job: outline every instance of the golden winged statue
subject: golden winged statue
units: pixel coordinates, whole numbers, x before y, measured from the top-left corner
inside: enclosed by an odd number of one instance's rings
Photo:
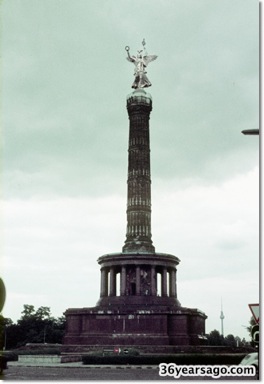
[[[128,55],[127,60],[135,64],[135,71],[134,73],[135,79],[132,85],[132,88],[136,89],[149,87],[152,85],[148,78],[145,73],[147,73],[145,69],[150,62],[155,60],[158,56],[156,55],[148,55],[145,47],[146,43],[144,38],[142,42],[143,48],[143,50],[139,50],[137,56],[130,56],[129,50],[131,49],[127,46],[125,48],[127,52]]]

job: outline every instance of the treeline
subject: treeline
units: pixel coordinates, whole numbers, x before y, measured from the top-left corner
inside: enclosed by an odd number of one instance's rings
[[[64,316],[57,318],[52,317],[51,314],[50,308],[42,306],[36,310],[33,305],[25,304],[19,320],[15,324],[10,318],[6,318],[0,315],[0,349],[9,350],[18,348],[27,344],[28,343],[55,343],[61,344],[62,342],[65,329],[65,325],[66,321]]]
[[[228,335],[224,337],[224,336],[220,334],[218,330],[212,330],[207,336],[207,344],[211,346],[221,346],[236,347],[240,347],[245,346],[249,344],[245,339],[244,337],[241,341],[241,339],[239,336],[235,336],[231,334]]]
[[[213,346],[223,346],[238,347],[252,345],[250,346],[255,346],[254,342],[252,340],[249,342],[245,340],[245,338],[241,339],[239,336],[235,336],[231,334],[228,335],[224,337],[218,330],[212,330],[207,336],[207,344]],[[255,320],[252,315],[249,321],[249,326],[247,327],[246,328],[248,332],[250,337],[251,337],[251,331],[252,327],[256,324]]]

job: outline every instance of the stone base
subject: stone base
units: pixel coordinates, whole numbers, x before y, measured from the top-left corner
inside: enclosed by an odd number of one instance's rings
[[[75,351],[78,345],[78,351],[82,351],[92,350],[96,347],[111,346],[116,346],[140,348],[140,346],[164,346],[199,345],[204,343],[205,325],[206,315],[198,310],[181,307],[175,307],[170,310],[169,307],[161,309],[160,307],[154,308],[154,306],[131,309],[124,305],[124,308],[106,309],[100,307],[76,309],[68,309],[65,314],[67,321],[66,333],[64,339],[62,351],[67,353]]]
[[[104,346],[129,347],[139,348],[145,346],[149,350],[154,347],[167,346],[182,346],[197,345],[204,343],[205,325],[206,314],[198,310],[182,307],[177,297],[176,280],[176,268],[180,261],[176,256],[162,253],[116,253],[104,255],[99,258],[98,262],[101,267],[101,289],[100,298],[95,307],[74,309],[69,309],[65,312],[66,318],[66,331],[62,353],[70,353],[77,349],[84,352],[94,347],[99,348]],[[118,281],[120,286],[118,290]]]

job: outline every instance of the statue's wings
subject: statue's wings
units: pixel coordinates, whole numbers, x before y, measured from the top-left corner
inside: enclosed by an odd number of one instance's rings
[[[152,61],[156,60],[158,56],[156,55],[147,55],[149,56],[145,56],[143,57],[145,65],[146,66]]]

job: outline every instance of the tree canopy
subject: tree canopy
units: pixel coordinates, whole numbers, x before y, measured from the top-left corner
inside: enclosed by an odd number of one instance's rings
[[[246,345],[246,340],[244,339],[241,340],[241,338],[237,336],[235,337],[234,335],[230,334],[224,337],[218,330],[213,330],[207,335],[208,345],[215,346],[227,346],[234,347]]]
[[[32,305],[25,304],[19,320],[14,324],[11,319],[0,317],[0,348],[11,349],[20,347],[28,343],[62,343],[62,339],[64,334],[65,324],[65,318],[64,316],[57,318],[51,317],[51,312],[49,307],[42,306],[37,309]]]

